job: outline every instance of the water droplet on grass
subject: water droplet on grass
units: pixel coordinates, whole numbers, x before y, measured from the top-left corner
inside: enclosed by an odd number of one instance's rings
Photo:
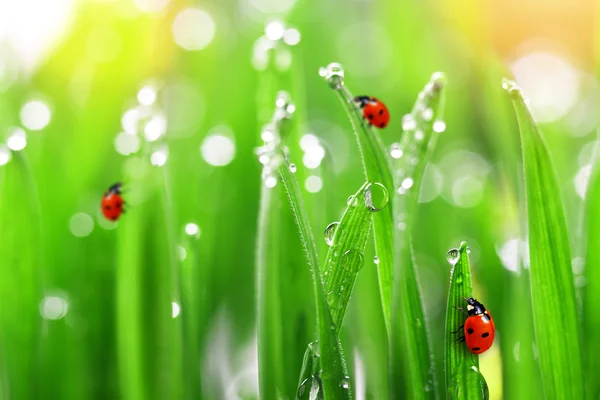
[[[309,378],[305,379],[300,386],[298,390],[297,396],[299,400],[317,400],[319,395],[320,389],[320,382],[318,378],[314,375]]]
[[[277,183],[277,179],[275,176],[271,175],[267,175],[264,179],[264,183],[267,188],[273,188],[275,187]]]
[[[401,147],[400,143],[392,143],[391,147],[390,148],[390,153],[392,158],[397,159],[401,158],[403,154],[403,151]]]
[[[422,111],[421,115],[424,120],[426,121],[430,121],[433,117],[433,110],[430,108],[426,108],[426,109]]]
[[[416,129],[417,125],[417,124],[412,114],[407,114],[403,116],[402,121],[402,129],[405,131],[410,131]]]
[[[337,309],[341,308],[341,295],[336,292],[332,291],[327,294],[326,299],[329,306],[333,309]]]
[[[340,259],[341,266],[347,270],[351,272],[359,272],[362,267],[363,267],[364,263],[364,257],[362,253],[358,250],[350,249],[343,253]]]
[[[326,228],[324,232],[325,241],[329,246],[333,246],[335,234],[339,225],[339,222],[334,222],[329,224]]]
[[[344,74],[344,70],[341,64],[335,62],[330,64],[325,68],[321,67],[319,70],[319,75],[325,78],[331,88],[336,89],[340,89],[343,85]]]
[[[364,194],[364,198],[365,204],[369,210],[374,212],[379,211],[384,208],[387,204],[389,199],[388,192],[384,185],[380,183],[376,182],[377,183],[370,183],[365,190]]]
[[[417,130],[415,133],[414,138],[415,136],[415,140],[420,141],[424,139],[424,132],[421,130]]]
[[[289,165],[289,168],[292,173],[295,173],[297,169],[296,165],[292,163],[292,164]]]
[[[344,389],[349,389],[350,385],[350,380],[349,376],[344,376],[341,381],[340,384],[340,386]]]
[[[438,133],[444,132],[446,128],[446,126],[445,122],[441,120],[438,120],[434,122],[433,126],[433,130]]]
[[[375,256],[374,259],[374,264],[379,265],[380,261],[380,260],[378,256]]]
[[[451,265],[455,265],[458,261],[460,258],[460,253],[459,249],[455,248],[448,250],[446,257],[449,264],[450,263]]]

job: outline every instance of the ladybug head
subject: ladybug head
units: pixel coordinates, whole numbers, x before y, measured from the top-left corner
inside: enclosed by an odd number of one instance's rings
[[[122,186],[121,182],[118,182],[109,187],[108,194],[115,195],[115,194],[120,195]]]
[[[467,312],[469,316],[476,315],[485,314],[486,310],[485,306],[474,298],[464,298],[464,300],[468,303],[467,306]]]

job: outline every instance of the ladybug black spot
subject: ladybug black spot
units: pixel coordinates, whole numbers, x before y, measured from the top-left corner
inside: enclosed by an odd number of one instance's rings
[[[371,120],[374,118],[374,115],[372,114],[368,114],[367,117],[370,121]]]
[[[489,336],[489,332],[486,332],[482,334],[481,337],[484,338],[488,337]]]
[[[383,128],[387,125],[385,123],[381,123],[379,126],[382,128]]]
[[[379,115],[382,115],[384,112],[384,110],[382,109],[379,110]]]
[[[106,205],[105,208],[106,210],[110,210],[112,208],[108,205]]]
[[[119,208],[121,208],[122,204],[120,203],[116,203],[116,207]]]
[[[478,351],[481,349],[478,347],[473,347],[472,350],[474,351]]]
[[[467,331],[468,334],[470,334],[474,333],[474,330],[472,328],[468,328]]]

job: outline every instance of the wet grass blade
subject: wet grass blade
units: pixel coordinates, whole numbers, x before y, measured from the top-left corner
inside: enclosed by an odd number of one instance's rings
[[[281,144],[281,128],[291,116],[290,98],[282,94],[276,101],[277,106],[272,124],[269,128],[271,135],[262,135],[271,138],[259,152],[259,158],[265,159],[263,171],[263,185],[272,188],[276,183],[277,175],[281,180],[285,188],[289,201],[291,209],[297,224],[300,236],[313,277],[313,290],[316,304],[317,326],[319,346],[318,354],[320,365],[320,373],[318,377],[313,377],[314,384],[309,382],[306,392],[307,396],[312,390],[320,391],[321,382],[325,400],[351,399],[351,392],[346,367],[336,329],[327,301],[319,265],[317,247],[305,209],[299,185],[294,174],[291,170],[289,162]],[[299,390],[303,391],[302,386]]]
[[[392,314],[391,360],[392,366],[390,373],[396,375],[401,371],[400,377],[395,379],[390,378],[390,382],[396,382],[392,387],[394,397],[425,398],[436,398],[438,389],[426,318],[423,307],[423,300],[411,244],[412,230],[416,219],[419,191],[424,168],[434,150],[438,134],[442,131],[443,91],[446,76],[436,72],[419,96],[411,113],[404,116],[403,125],[405,129],[399,143],[392,144],[392,155],[395,160],[395,185],[398,189],[394,192],[395,242],[396,277],[395,281]]]
[[[597,378],[600,373],[600,344],[597,339],[597,334],[600,330],[600,313],[598,313],[598,304],[600,304],[600,271],[597,266],[600,265],[600,252],[597,245],[600,241],[600,199],[600,171],[596,165],[588,187],[587,197],[586,224],[587,245],[585,261],[585,278],[587,283],[583,291],[583,307],[584,349],[586,357],[585,364],[588,398],[595,399],[600,396],[600,382]]]
[[[391,173],[390,162],[379,136],[364,120],[361,111],[353,101],[354,97],[344,84],[344,72],[342,66],[336,63],[332,63],[325,68],[321,68],[320,73],[327,81],[330,87],[334,89],[344,107],[346,112],[350,119],[356,136],[362,157],[366,177],[369,182],[381,184],[389,194],[393,192],[393,181]],[[378,272],[382,306],[387,330],[389,335],[391,331],[391,306],[393,279],[394,261],[393,248],[394,244],[393,231],[393,216],[391,204],[386,206],[373,216],[374,236],[377,255],[379,259]]]
[[[374,190],[372,184],[366,183],[350,199],[347,207],[339,223],[335,225],[329,225],[325,233],[327,240],[331,242],[324,265],[322,274],[328,303],[330,307],[333,320],[339,333],[358,272],[365,266],[364,254],[370,230],[373,212],[367,207],[365,196],[371,196]]]
[[[457,339],[462,335],[462,326],[465,321],[465,315],[455,307],[464,308],[465,303],[464,298],[472,297],[471,275],[467,243],[463,241],[458,249],[451,249],[448,253],[448,261],[453,264],[450,274],[450,283],[447,306],[445,333],[445,352],[446,386],[447,398],[458,399],[488,399],[488,389],[484,378],[479,371],[479,361],[478,356],[470,352],[464,343],[460,343]]]
[[[531,285],[534,326],[539,357],[542,383],[546,398],[582,398],[584,393],[581,354],[580,331],[571,264],[571,258],[564,212],[557,180],[547,147],[526,105],[521,90],[512,82],[506,81],[502,84],[511,97],[520,129],[526,189],[526,199],[528,216]]]

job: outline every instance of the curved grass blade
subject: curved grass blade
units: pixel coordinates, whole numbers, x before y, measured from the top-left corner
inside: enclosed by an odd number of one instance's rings
[[[457,307],[464,307],[464,298],[472,297],[471,277],[467,243],[463,241],[459,248],[450,250],[447,257],[452,266],[450,274],[450,282],[447,305],[445,333],[445,353],[446,385],[447,397],[454,399],[488,399],[487,383],[479,370],[479,361],[478,356],[470,352],[465,345],[457,340],[462,334],[461,326],[465,323],[465,315]]]
[[[397,375],[401,371],[400,378],[390,379],[394,397],[425,398],[436,398],[438,394],[437,382],[420,286],[411,244],[412,228],[416,219],[418,194],[425,165],[435,148],[437,137],[442,130],[443,92],[446,77],[441,73],[435,73],[418,98],[411,113],[403,117],[403,132],[400,142],[392,145],[392,156],[395,160],[396,195],[394,197],[396,276],[394,284],[393,310],[392,318],[393,328],[391,342],[391,374]]]
[[[391,194],[393,190],[393,179],[391,174],[390,161],[384,149],[380,138],[368,124],[364,122],[361,111],[354,102],[354,97],[344,85],[344,71],[341,65],[337,63],[331,63],[325,68],[320,68],[320,75],[325,78],[331,88],[335,90],[349,117],[359,145],[367,180],[374,183],[380,183]],[[393,245],[394,247],[392,205],[389,204],[373,216],[374,236],[377,255],[379,259],[378,272],[382,305],[388,336],[391,332],[391,306],[394,266]]]
[[[529,233],[530,266],[532,301],[535,334],[537,343],[542,383],[546,398],[582,398],[584,393],[581,353],[580,331],[571,264],[571,257],[564,213],[558,184],[547,147],[526,105],[520,89],[512,82],[504,80],[503,86],[510,94],[520,129],[525,177]]]
[[[588,398],[593,399],[600,397],[600,382],[597,378],[600,373],[600,344],[597,339],[597,334],[600,330],[600,313],[598,313],[598,304],[600,304],[600,271],[597,266],[600,265],[600,252],[597,245],[600,241],[600,199],[600,170],[596,164],[588,188],[586,203],[587,245],[585,261],[585,278],[587,283],[583,290],[583,307],[584,349],[586,356],[586,380],[588,384]]]
[[[277,106],[270,130],[271,135],[262,135],[270,138],[259,152],[261,158],[265,161],[263,171],[263,184],[268,187],[277,184],[277,175],[282,180],[298,227],[301,239],[313,277],[313,288],[316,305],[319,347],[319,354],[321,371],[318,378],[322,384],[325,399],[350,399],[351,395],[346,367],[336,330],[327,301],[319,265],[317,249],[308,218],[306,214],[299,186],[282,147],[280,132],[283,125],[291,116],[292,109],[289,97],[281,94],[276,101]],[[320,383],[316,388],[320,389]]]

